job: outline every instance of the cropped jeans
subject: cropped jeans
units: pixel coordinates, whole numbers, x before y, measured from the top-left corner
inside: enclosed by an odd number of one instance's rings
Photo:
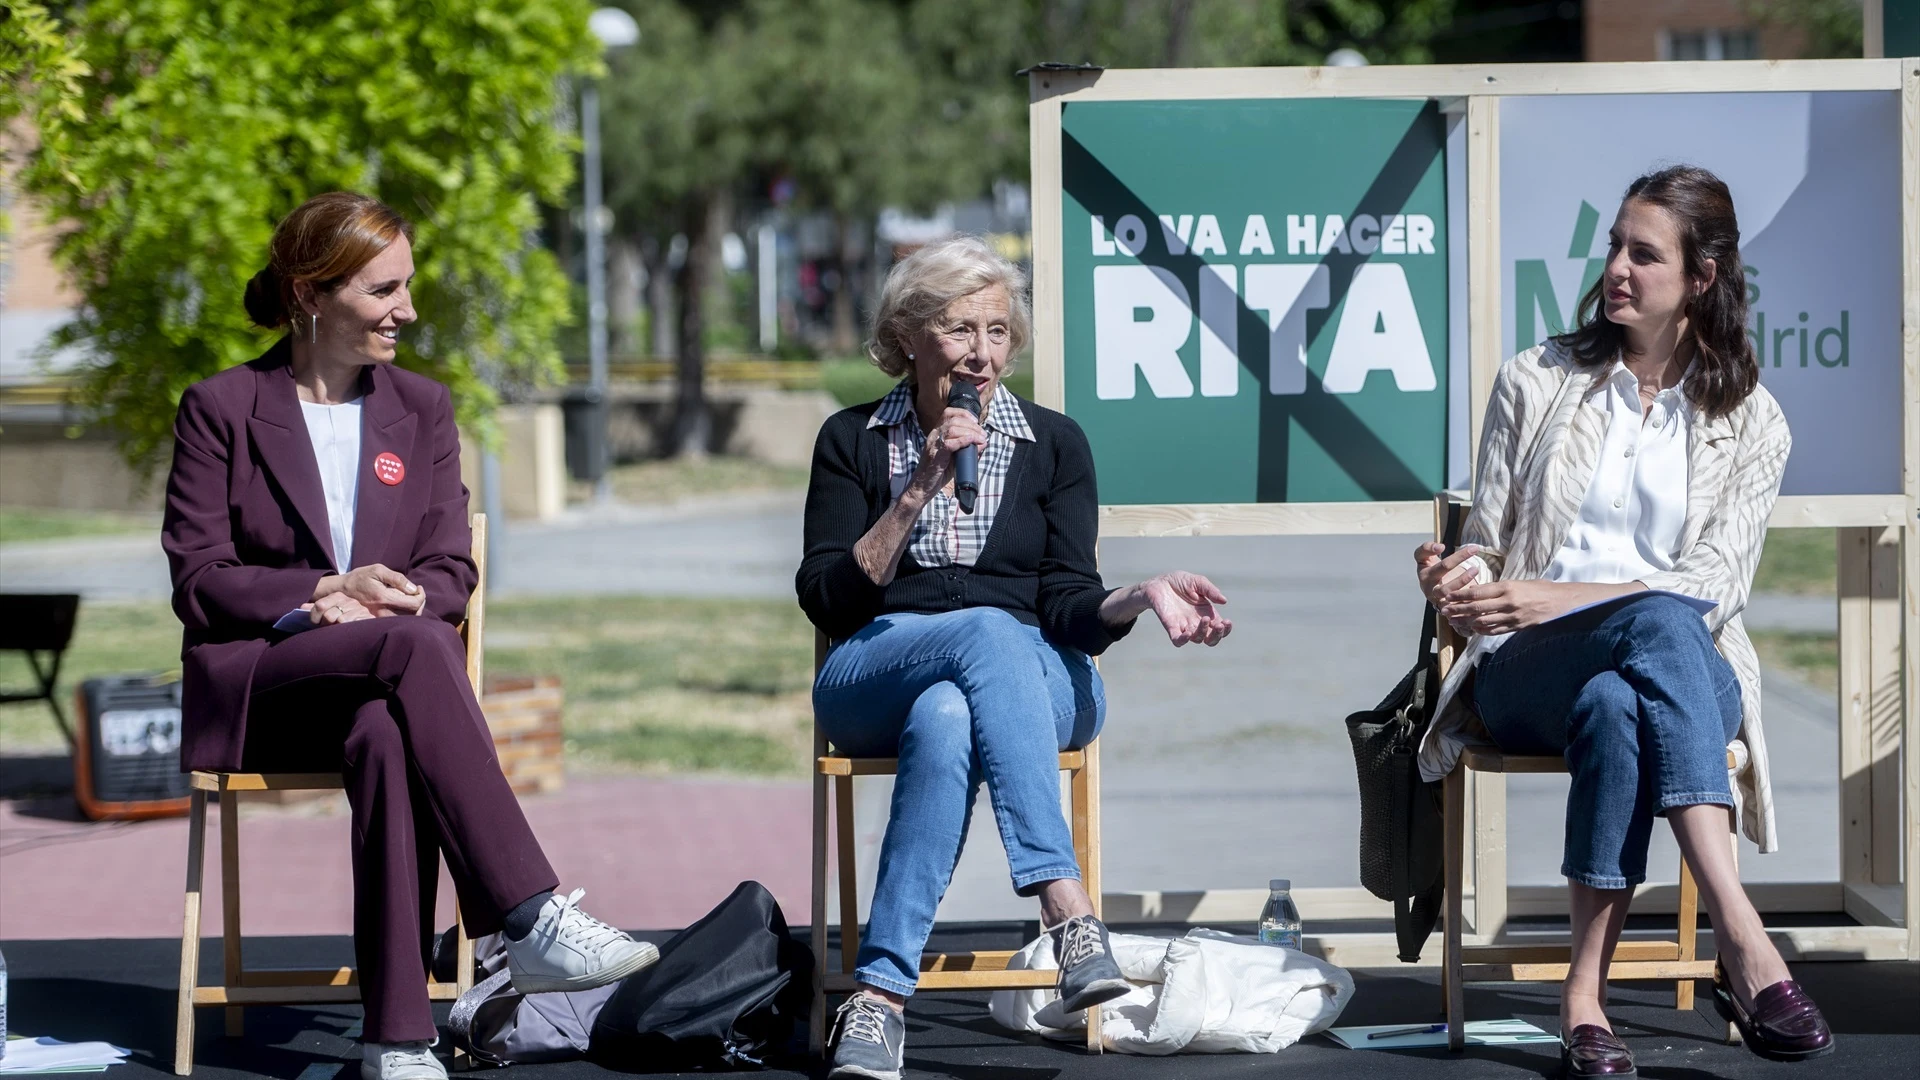
[[[1479,715],[1503,752],[1528,755],[1564,755],[1570,774],[1562,872],[1568,879],[1599,889],[1623,889],[1644,881],[1653,817],[1676,808],[1702,804],[1733,805],[1726,766],[1726,746],[1739,732],[1742,714],[1741,692],[1734,671],[1717,650],[1700,614],[1671,597],[1636,595],[1516,632],[1497,651],[1481,659],[1474,674],[1474,699]]]
[[[1060,808],[1057,753],[1091,743],[1105,718],[1102,683],[1089,656],[1055,644],[1002,609],[983,607],[936,614],[898,613],[883,615],[829,652],[813,688],[816,714],[834,748],[851,756],[898,757],[898,767],[867,928],[859,948],[855,977],[863,984],[904,995],[914,992],[925,943],[963,847],[978,785],[985,780],[1017,893],[1031,895],[1042,882],[1080,877],[1069,829]]]

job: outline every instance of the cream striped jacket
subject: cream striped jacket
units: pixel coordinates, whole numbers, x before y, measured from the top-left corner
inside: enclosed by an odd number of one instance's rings
[[[1705,617],[1717,646],[1738,677],[1743,699],[1743,722],[1734,745],[1733,793],[1743,831],[1765,853],[1778,848],[1761,717],[1761,684],[1758,660],[1741,620],[1791,445],[1791,436],[1779,405],[1764,387],[1759,387],[1728,416],[1714,419],[1694,410],[1689,433],[1688,507],[1675,568],[1640,578],[1646,585],[1718,602]],[[1608,412],[1598,393],[1612,367],[1581,368],[1559,345],[1546,344],[1509,358],[1498,371],[1484,421],[1472,507],[1461,541],[1482,546],[1483,554],[1474,558],[1479,582],[1543,578],[1578,514],[1604,442]],[[1476,635],[1442,683],[1436,715],[1419,753],[1423,777],[1436,781],[1451,772],[1466,744],[1487,739],[1484,731],[1456,692],[1487,646]]]

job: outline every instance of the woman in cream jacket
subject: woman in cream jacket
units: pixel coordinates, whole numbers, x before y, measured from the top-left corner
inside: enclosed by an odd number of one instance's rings
[[[1423,593],[1470,642],[1442,687],[1439,710],[1421,751],[1422,773],[1431,781],[1452,771],[1466,742],[1490,739],[1508,753],[1565,755],[1571,775],[1563,872],[1568,877],[1574,949],[1561,1005],[1566,1076],[1634,1076],[1631,1053],[1612,1033],[1603,1011],[1605,977],[1636,884],[1643,881],[1654,816],[1665,816],[1695,874],[1717,933],[1716,1003],[1761,1055],[1791,1061],[1830,1052],[1832,1036],[1818,1010],[1793,981],[1742,887],[1725,838],[1730,810],[1763,852],[1777,848],[1760,717],[1760,669],[1740,620],[1792,441],[1781,410],[1762,386],[1746,332],[1746,291],[1733,204],[1726,185],[1702,168],[1672,167],[1631,184],[1612,228],[1605,272],[1581,302],[1579,329],[1507,360],[1494,381],[1464,546],[1450,557],[1432,543],[1415,551]],[[1731,747],[1738,766],[1731,786],[1725,758]]]

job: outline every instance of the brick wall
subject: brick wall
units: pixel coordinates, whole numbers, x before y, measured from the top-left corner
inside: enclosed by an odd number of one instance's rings
[[[1660,48],[1661,31],[1684,32],[1755,29],[1755,23],[1738,0],[1586,0],[1583,6],[1585,58],[1590,61],[1652,61],[1661,59]],[[1798,34],[1770,27],[1759,30],[1759,58],[1778,59],[1798,57],[1801,45]]]

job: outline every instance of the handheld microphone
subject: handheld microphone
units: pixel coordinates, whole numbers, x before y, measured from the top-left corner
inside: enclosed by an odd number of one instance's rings
[[[955,495],[962,512],[969,514],[973,512],[978,492],[978,448],[969,444],[955,452]],[[981,404],[977,390],[971,382],[955,381],[950,389],[947,401],[948,407],[964,409],[977,419],[981,414]]]

